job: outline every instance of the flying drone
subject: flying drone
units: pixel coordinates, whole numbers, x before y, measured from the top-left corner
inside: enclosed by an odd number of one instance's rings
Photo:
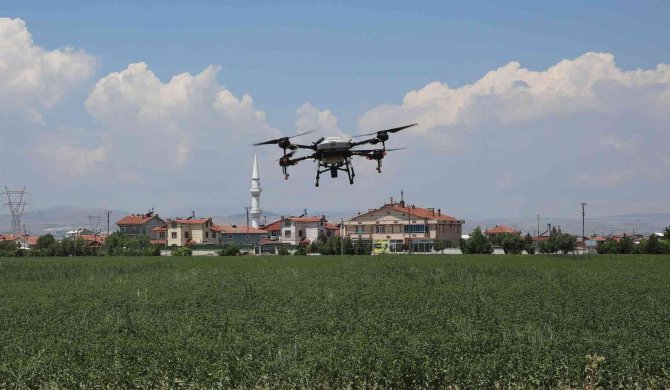
[[[278,161],[284,175],[288,179],[288,167],[295,165],[302,161],[311,159],[317,162],[316,184],[318,188],[321,173],[330,172],[331,178],[337,178],[339,171],[346,172],[350,183],[354,183],[355,172],[352,163],[352,157],[358,156],[377,161],[377,172],[381,173],[382,161],[388,152],[405,148],[386,149],[385,142],[389,139],[389,135],[417,125],[417,123],[347,138],[334,136],[330,137],[322,137],[309,145],[292,143],[291,139],[315,132],[313,131],[303,132],[290,137],[284,137],[254,144],[254,146],[276,144],[283,150],[283,155]],[[311,150],[311,154],[294,158],[294,154],[300,149]],[[381,143],[381,148],[367,149],[355,149],[364,145],[376,145]],[[355,138],[370,137],[360,141],[354,141]]]

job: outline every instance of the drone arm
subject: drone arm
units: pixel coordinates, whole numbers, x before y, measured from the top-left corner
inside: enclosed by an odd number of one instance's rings
[[[295,144],[291,144],[290,148],[292,149],[290,150],[305,149],[316,150],[316,146],[314,145],[309,145]]]
[[[351,143],[351,147],[354,147],[362,145],[369,144],[374,145],[380,142],[382,142],[377,138],[371,138],[365,140]]]

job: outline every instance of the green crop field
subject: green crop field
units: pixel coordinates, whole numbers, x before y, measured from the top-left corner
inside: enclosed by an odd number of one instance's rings
[[[348,257],[84,258],[44,258],[0,259],[0,388],[151,387],[292,388],[296,387],[473,388],[665,388],[670,387],[670,256],[444,256]]]

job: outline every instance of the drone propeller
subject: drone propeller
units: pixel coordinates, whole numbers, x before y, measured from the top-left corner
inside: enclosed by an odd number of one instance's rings
[[[417,123],[412,124],[403,126],[379,131],[365,134],[356,135],[351,138],[357,138],[375,135],[378,135],[390,133],[395,133],[408,128],[411,127],[418,125],[418,123]]]
[[[296,152],[296,150],[294,150],[292,151],[287,153],[283,156],[275,161],[282,161],[282,160],[286,161],[290,160],[290,159]]]
[[[316,131],[317,130],[311,130],[309,131],[304,132],[288,137],[283,137],[271,140],[253,144],[253,146],[258,146],[262,145],[275,144],[286,143],[291,144],[287,141],[293,138],[312,133]]]

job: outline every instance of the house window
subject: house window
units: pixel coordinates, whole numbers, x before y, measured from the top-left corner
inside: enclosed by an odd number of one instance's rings
[[[291,231],[289,230],[285,230],[284,234],[285,238],[291,238]]]
[[[285,221],[284,219],[284,226],[287,227],[291,227],[291,221],[290,219],[286,219]]]
[[[364,233],[365,231],[364,226],[362,225],[358,225],[357,227],[356,225],[355,233]]]
[[[424,233],[428,230],[426,225],[404,225],[404,233]]]
[[[209,232],[205,232],[205,238],[209,238]]]
[[[172,229],[173,228],[177,228],[177,223],[173,221],[171,224]]]
[[[184,238],[187,238],[188,240],[189,236],[189,232],[184,232]]]
[[[159,238],[165,238],[165,234],[164,232],[160,232],[159,234]]]
[[[177,239],[177,232],[171,232],[171,238],[173,239]]]
[[[376,233],[385,233],[385,226],[383,225],[377,225],[376,228]]]
[[[216,238],[216,232],[212,231],[212,238]]]
[[[302,238],[303,236],[303,230],[299,230],[298,232],[299,234],[299,238]]]

